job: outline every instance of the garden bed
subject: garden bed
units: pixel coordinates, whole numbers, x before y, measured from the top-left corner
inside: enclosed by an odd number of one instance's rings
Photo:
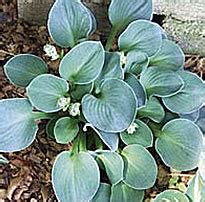
[[[9,164],[2,166],[0,164],[0,202],[7,201],[56,201],[51,184],[51,168],[55,158],[62,150],[69,150],[70,145],[62,146],[58,144],[47,136],[44,130],[40,130],[37,136],[37,138],[31,146],[22,152],[3,154],[9,160]],[[10,3],[0,8],[1,15],[0,16],[0,40],[0,99],[3,99],[13,97],[25,97],[25,91],[21,88],[15,87],[8,82],[3,73],[3,66],[9,58],[19,53],[31,53],[42,57],[48,62],[51,72],[55,73],[57,72],[58,62],[51,62],[45,55],[43,51],[43,45],[53,43],[49,37],[45,26],[32,26],[20,20],[15,20],[15,4]],[[160,164],[158,178],[154,187],[146,192],[146,201],[149,201],[156,196],[156,194],[171,187],[176,186],[178,189],[183,190],[189,180],[196,171],[177,173],[171,171],[162,164],[154,150],[152,152],[157,160],[158,164]],[[205,77],[205,58],[195,55],[189,55],[186,59],[186,69],[194,72],[204,79]],[[38,124],[41,126],[46,123],[42,122]]]

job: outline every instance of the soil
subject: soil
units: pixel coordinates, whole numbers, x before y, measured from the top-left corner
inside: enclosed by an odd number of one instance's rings
[[[51,168],[57,154],[64,150],[69,150],[69,146],[64,146],[57,144],[47,136],[43,128],[46,122],[41,122],[39,125],[40,129],[36,139],[30,147],[21,152],[9,153],[3,154],[9,161],[9,163],[5,165],[0,165],[0,202],[13,201],[27,201],[36,202],[34,201],[52,202],[57,201],[54,194],[51,184]],[[11,85],[6,78],[3,71],[3,66],[9,58],[20,53],[31,53],[40,56],[49,63],[50,71],[54,73],[57,72],[58,62],[51,62],[45,55],[43,51],[43,45],[52,43],[45,26],[40,26],[30,25],[21,20],[17,19],[16,13],[16,4],[15,0],[0,0],[0,99],[4,99],[14,97],[25,97],[25,90]],[[155,155],[159,165],[159,173],[157,181],[154,187],[146,191],[146,202],[155,197],[157,193],[169,188],[176,188],[182,190],[186,188],[188,180],[192,177],[195,172],[179,173],[170,170],[164,166],[157,155]],[[200,77],[205,78],[205,59],[197,55],[191,55],[186,57],[186,68],[191,71],[197,73]]]

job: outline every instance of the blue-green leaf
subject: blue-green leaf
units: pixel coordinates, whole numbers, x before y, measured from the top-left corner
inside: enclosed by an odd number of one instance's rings
[[[87,121],[93,125],[100,130],[110,133],[115,133],[120,132],[128,128],[134,119],[136,114],[136,97],[133,91],[130,86],[123,81],[116,79],[105,79],[99,87],[100,92],[96,97],[92,95],[88,94],[83,97],[82,102],[82,111]]]
[[[203,106],[199,111],[199,116],[196,122],[196,123],[200,128],[202,131],[204,135],[205,133],[205,106]]]
[[[163,101],[165,105],[169,110],[173,112],[182,114],[185,113],[190,113],[197,110],[197,109],[201,108],[205,100],[205,85],[203,82],[197,75],[190,72],[184,71],[179,71],[178,73],[183,80],[184,84],[184,86],[181,91],[171,97],[163,98]]]
[[[163,120],[165,116],[165,112],[163,107],[157,98],[153,97],[152,97],[147,101],[145,106],[139,109],[138,113],[138,117],[143,118],[148,118],[155,122],[159,123]]]
[[[58,104],[59,99],[65,96],[69,89],[68,83],[63,79],[49,74],[45,74],[37,77],[31,82],[27,88],[27,92],[29,99],[34,107],[35,107],[39,110],[43,111],[47,113],[55,112],[60,111],[63,107]]]
[[[197,110],[191,113],[185,114],[181,114],[179,115],[181,119],[182,118],[187,119],[193,122],[196,122],[199,118],[200,114],[200,110]]]
[[[123,155],[125,163],[124,178],[124,182],[129,186],[136,189],[145,189],[149,188],[153,186],[156,180],[157,176],[157,166],[155,161],[151,154],[143,147],[140,145],[134,144],[128,146],[124,148],[121,154]]]
[[[125,82],[128,83],[128,84],[133,90],[137,98],[137,106],[140,107],[144,105],[145,105],[147,99],[145,90],[141,83],[139,82],[138,78],[134,75],[130,73],[126,73],[125,76]]]
[[[54,130],[55,125],[57,121],[59,118],[57,117],[50,119],[47,124],[46,127],[46,133],[48,136],[49,137],[53,139],[55,139]]]
[[[79,127],[77,122],[76,120],[69,117],[64,117],[60,119],[56,122],[54,129],[54,132],[55,138],[57,142],[58,143],[63,144],[67,144],[73,140],[77,135],[79,131]]]
[[[119,31],[120,32],[125,28],[126,28],[128,24],[136,20],[143,19],[145,19],[150,20],[152,16],[152,1],[150,0],[128,0],[130,1],[122,0],[112,0],[109,9],[109,19],[113,27],[116,27]]]
[[[110,202],[130,202],[134,200],[134,201],[138,202],[142,202],[144,197],[144,191],[142,190],[137,190],[130,187],[123,182],[121,182],[116,185],[113,185],[111,189],[111,195]]]
[[[41,58],[34,55],[28,54],[21,54],[12,58],[5,64],[4,69],[6,75],[10,82],[18,86],[26,87],[34,78],[41,74],[47,73],[48,69],[46,64]]]
[[[165,30],[161,27],[163,26],[161,26],[158,24],[157,24],[160,30],[161,30],[162,37],[163,41],[164,39],[168,39],[168,37]]]
[[[185,61],[185,57],[183,52],[179,46],[175,43],[166,39],[164,39],[160,48],[157,53],[150,58],[150,66],[154,66],[175,71],[180,70],[178,69],[183,68]]]
[[[203,137],[202,133],[197,125],[190,121],[185,119],[176,119],[169,122],[163,127],[161,132],[155,143],[155,147],[158,153],[161,157],[164,163],[168,166],[172,168],[180,171],[184,171],[191,170],[197,167],[200,155],[202,148],[203,141]]]
[[[88,84],[94,81],[98,77],[102,70],[104,62],[105,57],[105,53],[102,44],[99,42],[90,41],[88,42],[84,42],[71,49],[71,51],[67,53],[60,63],[60,68],[59,70],[61,77],[73,83],[78,84]],[[80,56],[80,61],[79,59]]]
[[[87,39],[90,34],[94,31],[95,27],[95,20],[93,16],[89,10],[78,0],[59,0],[54,3],[54,4],[49,14],[48,25],[48,29],[50,34],[52,38],[56,43],[62,47],[72,47],[81,41]]]
[[[97,79],[96,78],[95,84],[98,86],[103,79],[112,78],[123,79],[124,75],[123,69],[121,68],[120,59],[120,55],[121,54],[117,53],[106,52],[105,55],[105,60],[104,65],[102,71]]]
[[[119,134],[115,133],[107,133],[102,131],[98,131],[97,133],[98,135],[101,139],[108,147],[110,150],[115,151],[118,149],[119,141]]]
[[[92,202],[109,202],[111,193],[111,187],[110,185],[105,183],[101,183],[99,188],[95,196],[94,197],[91,201]]]
[[[148,95],[149,96],[155,95],[159,97],[169,97],[173,95],[178,93],[182,88],[184,84],[184,83],[180,76],[176,73],[170,70],[162,70],[162,68],[152,67],[147,68],[142,74],[140,78],[140,82],[142,83],[145,88]]]
[[[188,187],[186,193],[190,198],[193,202],[199,202],[197,201],[201,202],[205,202],[205,182],[200,175],[198,171],[195,176],[191,179],[188,185]]]
[[[129,134],[125,131],[121,133],[121,138],[123,142],[127,145],[136,144],[142,145],[144,147],[148,147],[152,146],[153,142],[153,135],[151,129],[143,122],[139,120],[135,120],[135,122],[133,122],[137,124],[137,126],[136,130],[133,134]]]
[[[52,182],[54,189],[56,195],[59,201],[66,202],[71,201],[75,202],[82,201],[88,201],[92,199],[96,193],[100,185],[100,174],[98,166],[95,160],[87,153],[81,152],[72,156],[70,152],[66,151],[59,154],[55,161],[52,171]]]
[[[105,152],[99,155],[98,154],[98,159],[100,159],[104,166],[108,177],[111,183],[112,184],[114,185],[118,183],[122,180],[123,180],[123,176],[124,164],[122,157],[118,154],[114,152]]]
[[[161,30],[157,24],[144,20],[139,20],[131,23],[127,28],[120,36],[118,42],[119,47],[121,51],[127,52],[135,50],[135,51],[142,52],[146,53],[149,57],[153,55],[157,52],[161,45],[162,41],[162,37]]]
[[[9,162],[9,160],[2,155],[0,153],[0,165],[3,164],[8,164]]]
[[[203,181],[204,183],[204,188],[205,186],[205,134],[203,134],[203,141],[202,152],[201,152],[198,166],[198,170],[200,177]]]
[[[163,192],[158,195],[157,196],[154,200],[154,202],[160,202],[164,201],[169,202],[175,201],[184,202],[189,202],[189,200],[187,196],[181,192],[176,190],[167,190]]]
[[[125,65],[125,69],[127,73],[128,72],[135,74],[136,75],[142,74],[140,73],[147,68],[149,64],[149,58],[147,54],[142,52],[134,51],[130,51],[132,52],[128,52],[127,57],[127,61]]]
[[[35,138],[37,133],[38,127],[33,117],[32,111],[32,107],[30,103],[27,99],[13,98],[15,99],[11,99],[1,100],[0,103],[0,112],[1,116],[0,117],[0,152],[13,152],[22,150],[31,145]]]
[[[87,127],[91,127],[100,138],[107,147],[112,151],[116,151],[118,149],[119,141],[119,134],[117,133],[109,133],[98,130],[93,126],[93,125],[89,124],[85,127],[84,128],[85,133],[87,131]]]

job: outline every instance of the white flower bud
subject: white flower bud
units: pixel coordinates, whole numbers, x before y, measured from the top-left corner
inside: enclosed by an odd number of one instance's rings
[[[135,123],[133,123],[128,127],[127,132],[129,134],[134,134],[132,133],[136,132],[136,130],[138,127],[139,126]]]
[[[127,58],[124,54],[124,52],[121,52],[120,55],[120,62],[121,66],[125,65],[127,61]]]
[[[75,104],[71,104],[69,108],[69,112],[71,116],[76,117],[74,116],[79,116],[80,114],[80,103],[73,103]]]
[[[44,46],[44,50],[47,56],[51,57],[51,60],[55,60],[59,59],[59,56],[56,50],[55,46],[49,45],[51,44],[47,44]]]
[[[66,111],[68,108],[70,104],[71,100],[71,98],[69,97],[67,98],[63,97],[59,99],[58,102],[58,106],[62,107],[63,111]]]

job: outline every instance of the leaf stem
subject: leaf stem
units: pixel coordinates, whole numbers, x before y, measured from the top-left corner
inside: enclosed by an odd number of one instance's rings
[[[80,135],[79,140],[79,151],[86,151],[87,150],[86,145],[86,135],[82,132],[80,132],[79,137]]]
[[[163,135],[164,135],[163,131],[155,129],[154,128],[153,132],[156,138],[158,138],[162,136]]]
[[[62,60],[64,56],[64,49],[61,49],[61,51],[59,55],[60,60]]]
[[[114,27],[112,27],[111,31],[109,36],[105,47],[106,51],[108,51],[112,48],[113,42],[118,32],[118,28]]]
[[[37,120],[46,119],[51,119],[55,117],[57,115],[53,113],[52,114],[48,114],[43,112],[32,112],[33,116],[33,117],[37,122]]]
[[[74,139],[72,148],[71,155],[74,155],[80,152],[81,151],[87,151],[86,144],[86,138],[85,134],[84,134],[81,132],[79,132],[78,136]]]
[[[162,136],[164,134],[162,130],[161,129],[162,126],[158,124],[152,122],[147,125],[152,129],[150,130],[152,130],[155,137],[158,138]]]
[[[80,137],[78,133],[78,136],[74,139],[72,147],[71,155],[77,154],[79,151],[79,141]]]

